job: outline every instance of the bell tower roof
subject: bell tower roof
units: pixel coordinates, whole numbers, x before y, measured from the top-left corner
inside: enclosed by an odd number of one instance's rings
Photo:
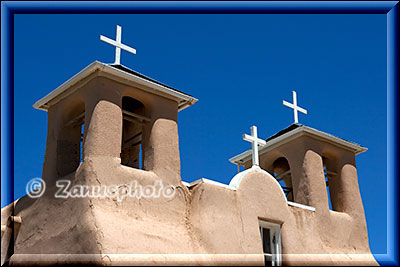
[[[329,143],[333,145],[344,149],[352,152],[356,155],[366,151],[367,148],[355,143],[335,136],[298,123],[295,123],[282,130],[277,133],[266,139],[266,145],[259,148],[259,156],[273,149],[291,141],[302,136],[308,136],[319,141]],[[229,159],[230,162],[232,163],[241,165],[251,160],[252,154],[252,150],[248,150],[240,154]]]
[[[178,102],[178,111],[182,110],[197,102],[199,100],[192,96],[171,87],[119,64],[107,64],[97,61],[95,61],[69,79],[57,88],[41,99],[36,102],[33,106],[35,108],[47,111],[50,107],[77,90],[96,77],[101,76],[129,85],[140,87],[141,89],[166,98],[174,100]]]

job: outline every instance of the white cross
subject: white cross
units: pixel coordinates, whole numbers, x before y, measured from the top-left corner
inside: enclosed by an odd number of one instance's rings
[[[293,95],[293,104],[288,102],[284,100],[283,101],[283,105],[287,106],[288,107],[293,109],[294,113],[294,119],[295,123],[298,123],[298,111],[302,112],[303,114],[307,114],[307,110],[302,108],[298,106],[297,105],[297,95],[295,91],[292,91]]]
[[[257,128],[256,126],[252,126],[251,129],[251,136],[246,134],[243,134],[243,140],[247,141],[252,143],[252,157],[253,167],[254,165],[258,166],[259,165],[258,146],[259,145],[263,146],[266,145],[266,141],[262,139],[258,138],[257,133]]]
[[[116,41],[102,35],[100,35],[100,40],[101,40],[110,44],[116,47],[115,50],[115,60],[114,64],[120,64],[120,61],[121,49],[123,49],[131,53],[136,54],[136,50],[135,49],[121,43],[121,37],[122,27],[118,25],[117,26]]]

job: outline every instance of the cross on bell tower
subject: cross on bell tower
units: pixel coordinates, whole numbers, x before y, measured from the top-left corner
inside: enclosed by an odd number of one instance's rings
[[[136,50],[135,49],[123,44],[122,43],[121,38],[122,40],[121,34],[122,36],[122,27],[118,25],[117,24],[116,40],[113,40],[109,38],[102,35],[100,35],[100,40],[101,40],[114,46],[115,46],[115,60],[114,64],[119,65],[120,65],[120,61],[121,49],[123,49],[131,53],[136,54]]]
[[[293,104],[288,102],[284,100],[283,101],[283,105],[287,106],[288,107],[293,109],[294,115],[294,123],[298,123],[298,111],[299,111],[304,114],[307,114],[307,110],[302,108],[297,105],[297,95],[295,91],[294,90],[292,91],[293,95]]]

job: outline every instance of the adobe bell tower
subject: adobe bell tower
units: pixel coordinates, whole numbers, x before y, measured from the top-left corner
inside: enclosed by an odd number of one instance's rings
[[[172,184],[180,183],[180,164],[177,119],[178,112],[198,101],[191,96],[143,75],[120,64],[121,49],[136,54],[136,50],[121,43],[121,27],[117,25],[117,32],[116,41],[101,35],[99,39],[115,46],[115,62],[111,64],[106,64],[96,61],[91,64],[46,96],[35,103],[34,107],[48,112],[48,132],[43,177],[46,183],[50,182],[76,171],[80,163],[95,158],[111,159],[125,166],[154,172],[166,182]]]
[[[45,97],[35,103],[34,107],[48,112],[48,132],[46,154],[43,176],[46,183],[75,171],[81,162],[96,157],[111,158],[120,160],[122,165],[154,172],[169,183],[174,184],[180,180],[180,168],[177,117],[179,111],[195,103],[196,99],[189,95],[185,94],[120,65],[104,64],[96,61],[90,65]]]
[[[197,99],[120,64],[121,48],[133,53],[137,51],[121,43],[121,27],[117,26],[117,41],[101,36],[101,40],[116,46],[115,63],[108,64],[95,61],[34,104],[34,108],[47,111],[48,117],[46,151],[42,177],[41,195],[32,198],[30,193],[2,210],[2,221],[5,216],[9,223],[1,229],[8,229],[2,244],[2,262],[10,261],[37,262],[53,257],[56,263],[47,265],[65,264],[67,257],[72,264],[84,264],[103,265],[110,262],[110,256],[104,255],[116,253],[127,254],[148,252],[148,242],[138,236],[159,236],[165,233],[166,225],[179,235],[168,235],[175,245],[167,243],[166,247],[175,249],[179,246],[180,251],[187,247],[185,242],[181,247],[179,241],[186,237],[185,215],[187,211],[185,194],[188,190],[175,194],[175,188],[183,187],[180,174],[180,162],[177,118],[178,112],[195,103]],[[11,229],[11,220],[19,222],[21,227]],[[158,250],[161,243],[150,246]],[[181,222],[171,226],[170,221]],[[149,228],[155,231],[151,234]]]
[[[332,135],[298,123],[297,111],[307,114],[306,110],[297,106],[296,92],[293,92],[293,104],[285,101],[283,104],[294,109],[295,123],[266,139],[265,144],[259,148],[260,161],[259,166],[271,174],[279,183],[286,196],[288,202],[314,207],[323,232],[330,228],[333,233],[338,223],[349,224],[347,229],[352,229],[352,238],[347,245],[362,249],[369,250],[367,229],[363,205],[359,188],[355,156],[367,150],[367,148]],[[230,159],[231,162],[239,166],[243,166],[248,170],[251,166],[252,151],[248,150]],[[321,234],[327,236],[332,235],[327,232]],[[326,239],[335,238],[332,236]]]

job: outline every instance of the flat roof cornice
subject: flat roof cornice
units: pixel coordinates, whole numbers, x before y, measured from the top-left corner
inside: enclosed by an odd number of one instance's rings
[[[330,143],[334,145],[350,151],[356,154],[356,155],[361,153],[367,151],[367,148],[360,145],[343,139],[321,131],[302,125],[294,129],[268,141],[265,146],[259,148],[259,154],[261,155],[273,149],[291,141],[302,136],[309,136],[316,139]],[[229,159],[230,162],[232,163],[241,165],[250,160],[251,160],[252,151],[250,149],[242,153]]]
[[[117,68],[107,64],[102,63],[98,61],[95,61],[89,65],[44,97],[36,102],[33,106],[35,108],[47,111],[50,107],[58,102],[84,85],[85,83],[80,84],[78,83],[86,79],[90,80],[97,76],[103,76],[123,81],[125,83],[133,85],[141,85],[140,89],[165,97],[179,102],[178,111],[182,110],[198,101],[199,100],[189,95],[173,89],[149,78],[143,75],[136,75]]]

